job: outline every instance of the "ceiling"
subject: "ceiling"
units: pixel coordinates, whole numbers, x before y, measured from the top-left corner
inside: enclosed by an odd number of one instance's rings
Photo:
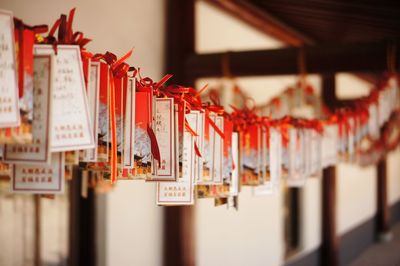
[[[400,37],[400,1],[390,1],[384,0],[380,1],[366,0],[263,0],[246,0],[247,4],[254,6],[257,9],[275,18],[311,39],[316,43],[335,43],[358,42],[387,39],[396,39]]]

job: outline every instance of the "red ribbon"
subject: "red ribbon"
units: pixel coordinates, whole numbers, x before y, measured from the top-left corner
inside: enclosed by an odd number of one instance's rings
[[[104,54],[97,54],[92,57],[96,60],[104,60],[110,67],[109,74],[110,72],[110,80],[109,78],[110,86],[110,105],[109,112],[110,116],[111,138],[111,168],[111,182],[114,183],[117,179],[117,151],[116,116],[116,110],[115,87],[114,78],[120,78],[126,75],[129,69],[129,65],[123,61],[127,60],[131,55],[133,50],[131,50],[122,57],[119,60],[116,55],[108,51]]]
[[[85,38],[82,32],[73,32],[72,26],[76,8],[72,8],[67,16],[63,14],[56,21],[51,28],[48,34],[44,39],[42,43],[47,44],[51,44],[56,54],[57,54],[57,44],[65,44],[78,45],[82,49],[84,49],[84,46],[89,43],[92,39]],[[58,35],[56,39],[55,33],[58,29]]]
[[[34,40],[34,35],[37,34],[43,33],[48,31],[48,25],[42,25],[30,26],[26,24],[21,20],[15,17],[14,18],[14,27],[18,36],[18,44],[19,48],[18,51],[18,72],[19,94],[19,98],[23,97],[24,93],[24,83],[25,51],[25,47],[26,41],[28,41],[28,44],[33,44]],[[28,40],[25,40],[25,30],[31,31],[33,35],[27,35],[32,37],[31,42]]]

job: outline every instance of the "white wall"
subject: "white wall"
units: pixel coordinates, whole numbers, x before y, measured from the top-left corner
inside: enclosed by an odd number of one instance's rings
[[[388,184],[388,201],[390,204],[394,204],[400,200],[400,148],[397,148],[394,152],[390,153],[387,158],[387,164]]]
[[[162,77],[164,36],[164,1],[152,0],[143,1],[137,0],[120,0],[116,1],[102,0],[69,1],[63,0],[37,0],[33,1],[25,0],[1,0],[0,8],[11,10],[17,17],[21,18],[28,24],[32,25],[45,23],[51,26],[61,13],[67,14],[72,7],[77,7],[73,29],[84,32],[86,37],[94,39],[87,47],[92,52],[104,52],[108,50],[120,56],[133,47],[135,48],[133,56],[127,62],[141,67],[143,74],[158,79]],[[162,264],[162,208],[155,206],[155,185],[136,181],[125,181],[117,184],[116,189],[101,200],[100,208],[99,227],[105,230],[98,232],[99,238],[107,241],[100,244],[100,257],[105,261],[100,261],[101,265],[116,265],[120,266],[131,265],[153,265],[157,266]]]
[[[337,202],[336,206],[337,216],[337,230],[338,234],[342,234],[350,230],[373,216],[376,211],[376,180],[375,167],[371,166],[364,168],[351,164],[340,163],[337,167]]]
[[[363,168],[353,164],[342,163],[337,166],[337,203],[336,207],[337,215],[337,230],[338,234],[342,234],[360,224],[374,215],[376,211],[376,168],[373,166]],[[346,73],[341,73],[336,75],[337,97],[341,99],[359,97],[368,95],[372,87],[371,84],[361,80],[354,76]]]
[[[225,207],[214,208],[212,200],[206,199],[198,200],[196,204],[196,241],[197,262],[199,266],[228,265],[280,265],[284,262],[283,225],[283,195],[282,191],[272,196],[255,197],[251,192],[251,188],[245,186],[239,197],[239,211],[228,211]],[[255,30],[243,22],[224,13],[203,1],[199,1],[196,5],[197,10],[196,17],[197,26],[196,47],[197,52],[209,52],[233,50],[268,49],[283,47],[283,43]],[[301,221],[302,243],[302,251],[295,257],[299,257],[316,248],[320,242],[320,226],[320,191],[321,181],[319,177],[308,180],[302,192],[303,203],[301,207],[303,211],[303,216]],[[241,89],[248,95],[254,99],[256,104],[263,104],[297,81],[296,76],[270,76],[268,77],[251,77],[237,78],[236,80]],[[197,81],[197,88],[208,84],[212,87],[220,84],[220,79],[201,79]],[[308,77],[310,83],[319,91],[321,79],[317,76],[312,75]],[[224,85],[229,86],[229,82],[225,81]]]
[[[336,211],[337,209],[337,228],[338,234],[342,234],[350,230],[368,219],[371,219],[376,213],[376,166],[362,167],[343,163],[338,165],[337,170],[337,183],[338,189]],[[354,76],[346,73],[341,73],[336,76],[337,92],[338,98],[349,98],[367,96],[373,85],[361,80]],[[400,169],[400,151],[398,149],[388,155],[387,163],[388,185],[388,200],[390,204],[396,203],[400,198],[400,177],[399,173]]]
[[[282,236],[278,233],[283,231],[282,195],[281,193],[268,197],[254,197],[250,188],[246,187],[241,191],[239,202],[239,211],[229,211],[224,207],[215,208],[213,200],[204,199],[196,201],[196,231],[197,243],[196,247],[197,265],[201,266],[224,265],[279,265],[283,254],[283,247]]]
[[[201,53],[205,52],[224,51],[229,50],[233,51],[240,50],[274,48],[284,46],[283,43],[256,30],[250,26],[207,3],[201,0],[196,2],[196,14],[195,18],[196,26],[196,51]]]
[[[282,192],[274,196],[258,198],[251,195],[246,187],[239,199],[239,213],[233,213],[222,208],[214,208],[211,200],[199,200],[196,206],[196,213],[197,253],[199,265],[279,265],[284,263],[283,255],[282,198]],[[278,48],[284,45],[277,40],[268,37],[233,17],[200,0],[197,4],[197,22],[196,51],[201,52],[207,52]],[[337,168],[337,217],[337,234],[342,234],[371,218],[376,213],[376,182],[375,167],[362,168],[354,165],[340,164]],[[314,178],[308,180],[302,194],[303,199],[301,228],[302,236],[302,251],[294,259],[302,256],[318,247],[320,243],[321,209],[321,178]],[[262,104],[296,81],[296,76],[271,76],[267,77],[256,77],[236,78],[237,82],[243,91],[253,98],[257,104]],[[343,73],[337,75],[337,93],[339,98],[347,98],[364,96],[369,93],[371,85],[349,74]],[[397,163],[400,157],[398,152],[389,156],[388,162],[389,180],[389,197],[391,204],[400,198],[400,179],[397,173],[400,169]],[[201,87],[208,83],[211,87],[220,84],[219,79],[199,79],[197,85]],[[319,77],[314,75],[307,78],[319,93],[321,82]],[[272,240],[276,242],[271,246]],[[226,80],[224,84],[230,84]]]

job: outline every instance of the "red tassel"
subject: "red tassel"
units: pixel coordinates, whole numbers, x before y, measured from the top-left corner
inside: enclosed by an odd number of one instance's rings
[[[159,162],[161,161],[160,157],[160,153],[158,143],[155,134],[153,130],[149,125],[147,128],[147,132],[151,142],[151,151],[154,158],[156,160]]]
[[[202,157],[202,156],[198,147],[197,143],[195,141],[194,146],[195,152],[198,157]]]

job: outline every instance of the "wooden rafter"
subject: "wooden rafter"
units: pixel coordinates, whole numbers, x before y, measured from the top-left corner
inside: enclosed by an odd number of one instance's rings
[[[260,31],[266,34],[274,37],[288,45],[296,47],[318,43],[318,41],[285,22],[277,18],[270,13],[255,6],[251,2],[242,0],[204,0],[207,2],[234,16]],[[356,77],[369,83],[376,85],[378,79],[376,75],[371,73],[356,72],[358,73],[353,73]]]
[[[307,65],[307,73],[317,73],[356,72],[369,72],[384,71],[387,69],[386,54],[387,44],[384,42],[373,42],[369,43],[362,43],[334,45],[307,46],[303,48]],[[232,75],[237,76],[287,75],[294,75],[299,73],[299,67],[297,61],[299,53],[299,48],[290,47],[290,48],[247,51],[229,52],[229,67]],[[195,54],[188,57],[186,61],[186,73],[190,78],[211,77],[223,76],[221,65],[222,60],[226,57],[226,53],[210,53],[206,54]],[[396,61],[400,62],[400,55],[397,55]]]
[[[260,31],[276,38],[291,46],[301,46],[307,44],[313,44],[314,42],[311,38],[302,33],[286,23],[278,19],[265,11],[261,10],[247,1],[239,0],[206,0],[206,1],[236,17],[252,26],[256,29]]]

